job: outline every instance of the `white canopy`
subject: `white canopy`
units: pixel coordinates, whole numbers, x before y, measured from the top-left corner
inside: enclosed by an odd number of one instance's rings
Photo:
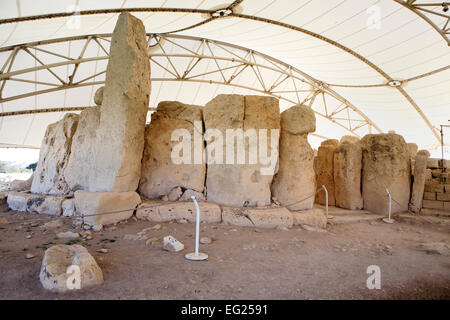
[[[421,149],[435,150],[440,144],[439,126],[450,121],[449,14],[440,2],[424,0],[326,0],[245,0],[241,1],[211,0],[58,0],[1,0],[0,5],[0,146],[15,146],[39,148],[47,125],[60,119],[65,112],[79,112],[82,108],[92,106],[94,92],[104,81],[110,37],[120,11],[127,10],[144,22],[149,38],[152,86],[150,108],[165,100],[178,100],[185,103],[203,105],[219,93],[268,94],[279,98],[282,111],[298,103],[309,104],[317,114],[317,132],[310,140],[315,148],[323,138],[339,138],[346,134],[362,135],[393,130],[405,137],[406,141],[417,143]],[[443,143],[450,145],[450,127]]]

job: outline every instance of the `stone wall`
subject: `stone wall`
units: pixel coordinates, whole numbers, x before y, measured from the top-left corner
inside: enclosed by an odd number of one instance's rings
[[[425,172],[425,183],[423,197],[423,208],[443,210],[450,211],[450,160],[445,160],[442,165],[442,159],[429,158],[426,164],[427,168]],[[445,172],[441,169],[445,168]]]
[[[319,148],[316,163],[317,187],[316,202],[323,205],[326,203],[326,194],[322,187],[324,184],[326,188],[328,193],[328,205],[333,206],[336,204],[335,197],[334,170],[334,154],[335,150],[339,144],[339,141],[334,139],[330,139],[322,142]]]

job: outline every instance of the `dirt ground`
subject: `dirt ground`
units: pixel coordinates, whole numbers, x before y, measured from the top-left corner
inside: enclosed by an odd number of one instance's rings
[[[201,224],[201,235],[213,238],[212,244],[201,245],[201,251],[209,254],[209,260],[201,262],[192,262],[185,259],[183,254],[194,251],[195,224],[162,223],[159,230],[151,229],[146,236],[159,239],[155,244],[147,246],[144,240],[123,240],[124,234],[135,234],[156,224],[132,219],[113,227],[93,234],[93,239],[78,242],[86,247],[96,260],[103,271],[105,281],[103,285],[63,294],[56,294],[44,290],[39,280],[39,272],[44,251],[48,246],[69,242],[55,237],[56,232],[69,230],[81,232],[81,228],[74,228],[70,219],[65,218],[63,228],[43,230],[42,226],[50,217],[35,214],[7,211],[0,214],[0,274],[0,299],[351,299],[450,299],[450,257],[447,252],[435,253],[426,252],[416,248],[419,244],[441,242],[450,243],[450,217],[417,218],[412,216],[398,217],[396,223],[389,225],[378,220],[329,225],[326,232],[307,231],[297,226],[289,230],[269,230],[237,227],[223,224]],[[381,271],[381,289],[370,290],[366,288],[367,268],[371,265],[378,265]],[[185,251],[178,253],[170,253],[162,250],[162,238],[170,234],[185,244]],[[108,248],[108,253],[97,253],[98,248]],[[25,259],[27,253],[34,254],[35,258]]]

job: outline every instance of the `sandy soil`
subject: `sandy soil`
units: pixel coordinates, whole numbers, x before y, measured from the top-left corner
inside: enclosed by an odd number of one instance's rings
[[[416,246],[424,243],[443,242],[450,244],[450,219],[446,217],[420,218],[404,217],[391,226],[380,221],[365,221],[356,223],[330,225],[327,232],[306,231],[297,226],[289,230],[260,230],[253,228],[240,228],[223,224],[201,224],[202,235],[215,239],[211,245],[201,245],[201,251],[209,254],[209,260],[202,262],[189,262],[183,255],[194,250],[194,224],[162,223],[161,229],[148,231],[148,238],[155,237],[160,240],[151,246],[146,246],[145,241],[123,239],[124,234],[134,234],[156,224],[132,219],[114,228],[93,234],[93,239],[78,242],[86,247],[95,258],[104,272],[104,285],[64,294],[56,294],[45,291],[39,281],[40,264],[46,247],[68,241],[54,237],[57,232],[69,230],[81,232],[72,226],[72,220],[65,219],[63,228],[45,230],[40,226],[51,218],[40,215],[7,211],[0,214],[4,223],[0,224],[0,299],[450,299],[450,257],[448,253],[432,254],[417,249]],[[367,272],[368,265],[378,265],[381,269],[381,290],[370,290],[366,288]],[[185,244],[185,251],[178,253],[170,253],[162,250],[161,238],[170,234]],[[109,248],[109,253],[97,253],[98,248]],[[24,258],[27,252],[36,255],[31,259]],[[39,218],[39,223],[31,223]]]

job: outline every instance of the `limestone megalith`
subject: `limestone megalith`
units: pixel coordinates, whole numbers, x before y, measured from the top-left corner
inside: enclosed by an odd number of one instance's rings
[[[410,156],[407,145],[402,136],[394,133],[386,134],[368,134],[361,139],[361,143],[363,154],[362,191],[364,205],[364,209],[377,213],[384,214],[388,214],[388,198],[385,190],[387,187],[392,197],[392,213],[407,211],[410,197]]]
[[[339,145],[339,141],[335,139],[330,139],[322,142],[318,149],[318,153],[316,163],[317,185],[317,189],[316,202],[320,204],[325,205],[326,201],[326,194],[322,187],[324,184],[326,188],[328,193],[328,205],[333,206],[336,204],[335,199],[334,169],[334,152],[338,145]]]
[[[110,56],[106,73],[106,81],[103,96],[96,142],[96,152],[94,168],[89,175],[89,191],[112,192],[120,192],[135,191],[138,187],[141,171],[141,161],[144,145],[144,132],[150,92],[150,65],[148,55],[145,28],[142,21],[125,12],[120,14],[111,39]]]
[[[150,199],[158,198],[169,194],[171,190],[178,187],[194,190],[201,193],[204,191],[204,186],[206,170],[206,165],[203,160],[204,144],[203,139],[202,106],[186,105],[182,103],[174,101],[159,102],[156,112],[152,114],[152,119],[145,131],[145,144],[144,153],[142,161],[142,171],[139,192],[146,197]],[[172,134],[178,132],[183,133],[187,131],[191,139],[188,139],[189,150],[180,150],[187,152],[181,156],[187,156],[187,163],[177,163],[176,159],[172,159],[172,151],[181,143],[186,143],[185,138],[176,141],[172,141]],[[195,155],[196,152],[200,154]]]
[[[280,141],[279,168],[271,187],[273,196],[276,197],[281,204],[291,210],[307,210],[313,208],[315,189],[316,189],[314,167],[314,152],[308,142],[307,137],[308,133],[315,131],[315,116],[313,110],[307,106],[297,105],[288,109],[281,114],[281,132]]]
[[[409,204],[409,208],[412,212],[419,213],[422,207],[424,192],[426,177],[427,161],[430,155],[430,153],[426,150],[420,150],[415,157],[414,176],[414,180],[413,184],[412,189],[411,199]]]
[[[31,193],[37,193],[59,195],[69,194],[71,190],[64,176],[64,171],[67,165],[69,159],[73,137],[78,126],[79,115],[67,113],[61,121],[59,121],[48,126],[41,145],[39,160],[35,171],[31,188]]]
[[[207,167],[207,176],[206,180],[207,200],[213,202],[234,207],[251,206],[256,206],[257,202],[264,203],[268,206],[271,202],[271,193],[270,189],[278,155],[280,121],[279,104],[278,100],[272,97],[258,96],[226,95],[220,95],[205,105],[203,113],[205,128],[209,132],[217,131],[223,139],[223,144],[216,135],[205,136],[207,147],[206,151]],[[240,143],[234,137],[227,139],[227,129],[231,129],[238,137],[240,133],[246,134],[255,131],[257,140],[243,138],[245,161],[238,161],[239,152],[237,147]],[[265,156],[275,155],[275,159],[270,160],[268,164],[261,160],[261,146]],[[267,146],[260,139],[264,133],[259,129],[266,129]],[[271,142],[273,133],[277,133],[272,145]],[[213,153],[213,146],[218,146]],[[233,151],[236,156],[231,158]],[[256,163],[249,158],[256,159]],[[219,155],[221,149],[223,155]]]
[[[358,210],[363,208],[363,201],[361,191],[361,181],[362,159],[362,150],[358,139],[354,140],[345,140],[335,149],[334,156],[334,178],[336,206],[343,208],[354,210]]]

